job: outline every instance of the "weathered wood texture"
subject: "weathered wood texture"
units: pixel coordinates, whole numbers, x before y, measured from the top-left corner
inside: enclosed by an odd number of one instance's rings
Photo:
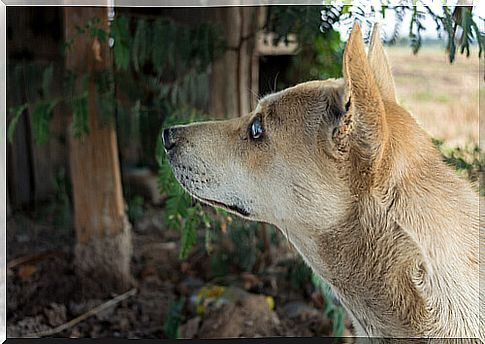
[[[265,11],[265,7],[227,7],[214,9],[211,13],[214,21],[222,26],[228,48],[224,55],[214,62],[212,69],[210,88],[210,115],[220,118],[241,116],[250,112],[256,104],[258,89],[253,88],[258,84],[258,76],[259,60],[255,52],[255,36],[260,26],[261,13]]]
[[[126,218],[120,174],[116,133],[113,122],[99,121],[100,115],[96,110],[95,95],[95,83],[89,80],[88,89],[88,101],[89,133],[80,140],[70,136],[70,162],[74,209],[74,220],[77,238],[76,257],[79,272],[87,278],[98,281],[107,291],[127,289],[131,282],[130,267],[131,249],[130,226]],[[104,29],[108,29],[107,8],[72,7],[64,9],[65,18],[66,40],[76,37],[73,45],[66,56],[66,68],[78,74],[106,68],[112,63],[108,46],[96,41],[88,35],[76,36],[76,26],[84,26],[88,20],[97,17]]]
[[[7,46],[8,66],[7,83],[8,87],[7,100],[7,107],[16,106],[26,102],[34,103],[37,90],[31,88],[26,73],[26,68],[34,63],[39,66],[46,66],[50,63],[54,64],[56,79],[61,77],[63,64],[61,51],[62,29],[61,9],[53,7],[37,7],[33,8],[23,7],[7,7]],[[65,122],[66,118],[62,107],[56,107],[50,125],[50,140],[43,145],[35,144],[31,130],[31,117],[29,110],[20,118],[15,133],[13,143],[7,145],[7,175],[8,191],[12,208],[45,200],[52,196],[56,190],[55,179],[61,169],[68,169],[64,140],[67,126]],[[59,93],[62,87],[61,83],[54,83],[51,90],[55,94]],[[16,74],[13,69],[14,64],[18,69]]]

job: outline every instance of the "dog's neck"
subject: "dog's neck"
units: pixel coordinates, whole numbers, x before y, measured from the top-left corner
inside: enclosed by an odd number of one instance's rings
[[[319,228],[311,227],[307,224],[299,226],[293,225],[282,229],[310,267],[330,284],[354,319],[354,323],[359,335],[373,336],[410,337],[427,335],[447,336],[446,328],[441,332],[429,333],[427,328],[433,328],[432,323],[449,313],[455,315],[458,322],[469,323],[462,328],[473,328],[478,315],[478,304],[473,304],[478,296],[478,283],[473,284],[473,272],[468,273],[463,261],[457,258],[450,243],[437,239],[433,246],[431,234],[413,238],[405,228],[394,219],[395,215],[383,209],[375,199],[367,199],[364,206],[356,204],[347,220],[332,228],[323,226]],[[463,244],[459,238],[448,238],[456,241],[452,244],[457,247]],[[425,240],[429,243],[421,246],[416,244],[416,240]],[[369,205],[383,211],[368,211]],[[437,257],[448,254],[448,260],[444,261]],[[420,228],[413,228],[417,233],[430,229]],[[402,208],[402,215],[406,215],[406,208]]]
[[[414,268],[413,261],[407,256],[401,256],[395,246],[406,246],[408,252],[413,252],[413,256],[419,253],[409,238],[398,229],[396,225],[386,221],[383,217],[368,216],[363,208],[350,210],[347,220],[331,228],[323,225],[319,228],[309,228],[308,224],[285,228],[288,238],[312,269],[316,273],[328,282],[347,310],[352,316],[359,335],[370,336],[403,336],[412,337],[418,335],[418,324],[422,317],[420,312],[410,315],[416,326],[413,330],[409,327],[407,332],[405,323],[409,321],[400,309],[406,310],[410,309],[424,309],[424,303],[412,285],[411,278],[402,274],[419,273],[419,266]],[[399,279],[401,289],[398,293],[407,294],[404,298],[389,293],[389,286],[394,285]],[[403,302],[413,302],[412,305],[399,304],[396,300]]]
[[[410,115],[394,103],[385,103],[388,114],[386,118],[392,134],[383,153],[386,160],[382,165],[384,170],[378,174],[384,177],[378,181],[375,196],[388,212],[390,217],[413,239],[432,269],[440,269],[445,261],[447,266],[459,269],[477,259],[477,256],[471,257],[471,253],[478,249],[478,195],[471,187],[470,183],[460,178],[452,168],[444,163],[441,155],[428,136],[416,123]]]

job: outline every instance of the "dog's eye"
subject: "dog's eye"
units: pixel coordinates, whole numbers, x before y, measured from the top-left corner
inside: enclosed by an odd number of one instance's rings
[[[255,117],[251,123],[250,128],[250,134],[252,139],[258,139],[263,135],[264,131],[261,121],[259,117]]]

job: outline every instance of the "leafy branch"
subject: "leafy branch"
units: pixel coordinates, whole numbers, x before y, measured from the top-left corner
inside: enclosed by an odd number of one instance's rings
[[[457,48],[462,53],[469,57],[471,44],[478,44],[480,58],[485,47],[485,34],[481,32],[477,22],[485,20],[472,12],[473,6],[459,6],[451,7],[443,4],[441,15],[433,11],[424,0],[416,0],[404,2],[395,7],[385,4],[375,7],[362,0],[348,1],[343,5],[328,5],[323,7],[321,30],[325,32],[335,29],[337,25],[350,27],[354,20],[358,19],[364,26],[371,27],[373,14],[379,13],[385,18],[386,12],[393,11],[396,19],[393,32],[388,40],[389,43],[394,43],[399,35],[401,26],[407,12],[411,12],[411,19],[409,23],[409,43],[414,54],[418,52],[422,45],[422,32],[427,30],[423,24],[424,16],[429,15],[436,23],[436,29],[441,36],[443,30],[447,38],[447,50],[450,63],[454,62]]]
[[[96,107],[103,118],[108,119],[115,113],[115,109],[121,105],[114,95],[115,72],[124,78],[123,72],[132,71],[130,80],[137,80],[137,85],[129,84],[126,93],[131,95],[133,89],[139,89],[146,85],[151,85],[150,91],[160,101],[169,100],[171,104],[195,101],[190,95],[200,95],[200,89],[206,88],[204,76],[212,60],[224,50],[224,44],[218,28],[205,23],[196,28],[186,28],[166,19],[147,21],[143,19],[136,21],[136,28],[134,32],[130,31],[130,23],[134,18],[119,16],[112,21],[110,33],[99,27],[100,19],[95,17],[81,27],[77,26],[75,36],[64,44],[66,50],[71,49],[75,40],[86,34],[93,39],[97,39],[102,43],[107,43],[107,37],[111,37],[114,42],[113,47],[115,71],[109,70],[96,71],[79,75],[69,72],[62,88],[66,92],[60,97],[52,97],[49,91],[52,86],[54,68],[52,64],[45,68],[42,72],[41,90],[39,100],[14,106],[9,109],[8,128],[8,140],[12,141],[16,126],[21,116],[29,110],[32,115],[33,130],[36,143],[45,143],[49,136],[49,124],[55,107],[63,103],[70,108],[73,115],[72,131],[75,137],[80,138],[89,133],[87,101],[88,97],[87,83],[91,80],[96,84]],[[179,71],[169,81],[161,72],[166,69]],[[148,74],[142,71],[143,66],[149,70]],[[137,98],[132,99],[133,104],[141,99]]]
[[[156,154],[159,167],[159,189],[167,195],[164,218],[167,225],[171,230],[181,229],[182,234],[180,254],[180,258],[185,259],[188,255],[191,248],[197,243],[197,229],[203,227],[206,232],[206,238],[211,235],[207,233],[211,230],[211,219],[199,203],[194,204],[191,197],[186,193],[175,179],[166,158],[161,140],[158,140]],[[176,123],[185,122],[189,122],[206,117],[203,114],[192,109],[186,109],[182,108],[168,116],[162,128],[174,125]]]

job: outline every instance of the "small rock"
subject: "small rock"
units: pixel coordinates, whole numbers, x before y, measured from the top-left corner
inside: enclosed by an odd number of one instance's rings
[[[182,339],[191,339],[195,337],[197,335],[201,321],[201,317],[200,316],[196,316],[196,317],[191,319],[184,324],[180,326],[179,331],[181,340]]]
[[[291,302],[285,305],[283,308],[285,312],[290,319],[294,319],[307,320],[311,318],[321,316],[321,311],[309,306],[303,302],[299,301],[294,301],[296,302]]]
[[[254,323],[253,321],[249,320],[248,320],[244,322],[245,326],[252,327]]]
[[[53,327],[56,327],[66,322],[66,308],[64,304],[51,303],[48,308],[44,308],[44,313],[46,316],[49,325]]]
[[[69,335],[70,338],[79,338],[81,335],[81,333],[78,327],[74,327]]]
[[[265,337],[278,335],[280,321],[277,314],[269,308],[265,295],[251,294],[235,288],[228,288],[228,293],[224,292],[223,296],[228,301],[217,308],[209,308],[207,313],[204,314],[203,321],[199,331],[199,338],[215,338],[254,337],[255,333]]]
[[[145,232],[152,226],[152,222],[150,218],[148,217],[144,217],[138,221],[134,227],[134,230],[139,233],[141,233]]]

